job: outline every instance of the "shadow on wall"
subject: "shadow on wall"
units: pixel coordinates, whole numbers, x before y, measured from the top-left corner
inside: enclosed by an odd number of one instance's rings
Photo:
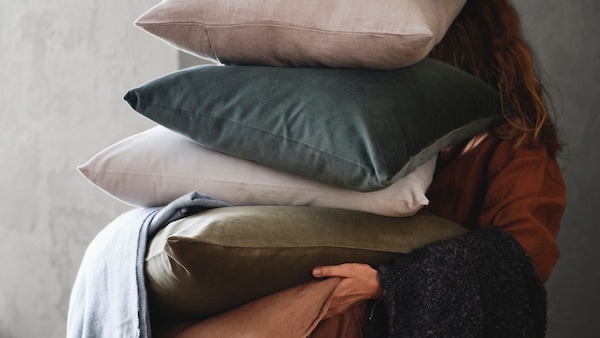
[[[5,338],[11,338],[15,337],[6,332],[6,330],[4,330],[1,326],[0,328],[0,337]]]

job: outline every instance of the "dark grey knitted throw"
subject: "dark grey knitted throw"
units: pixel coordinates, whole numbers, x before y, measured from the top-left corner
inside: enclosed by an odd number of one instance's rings
[[[390,264],[378,267],[379,276],[384,295],[384,301],[377,305],[376,313],[367,323],[365,337],[487,337],[544,337],[546,328],[546,292],[529,258],[516,240],[508,234],[494,227],[486,227],[456,238],[435,243],[402,256]]]

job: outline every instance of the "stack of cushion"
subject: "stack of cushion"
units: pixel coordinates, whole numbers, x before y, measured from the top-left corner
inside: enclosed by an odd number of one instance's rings
[[[164,319],[203,318],[310,279],[310,269],[317,265],[356,262],[378,264],[428,243],[465,233],[461,226],[419,210],[428,203],[425,193],[434,174],[436,154],[442,149],[480,133],[501,118],[501,102],[496,90],[474,77],[451,66],[425,57],[440,40],[466,1],[462,0],[387,0],[374,3],[343,0],[290,2],[281,0],[164,0],[144,13],[135,24],[181,50],[221,64],[192,67],[164,75],[129,91],[124,98],[134,110],[157,123],[156,127],[108,147],[79,168],[82,174],[103,191],[126,203],[140,207],[161,206],[193,190],[228,202],[235,206],[204,212],[167,225],[151,242],[145,266],[153,309]]]

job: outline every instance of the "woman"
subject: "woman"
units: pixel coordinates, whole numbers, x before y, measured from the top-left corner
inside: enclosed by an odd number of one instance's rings
[[[544,90],[535,72],[533,56],[522,37],[518,15],[509,0],[469,0],[439,45],[431,52],[430,57],[449,63],[478,77],[498,89],[505,101],[510,103],[515,109],[505,113],[505,122],[461,145],[454,146],[440,154],[434,180],[428,192],[430,201],[429,210],[475,231],[492,226],[516,241],[531,260],[541,283],[548,279],[559,254],[555,240],[565,206],[565,185],[555,158],[561,147],[561,142],[550,118],[544,96]],[[375,325],[367,323],[367,331],[379,331],[375,336],[417,336],[425,333],[399,333],[400,327],[413,319],[399,314],[403,310],[415,312],[411,307],[419,303],[413,299],[408,301],[398,288],[407,288],[406,281],[402,280],[408,266],[421,264],[416,262],[397,262],[376,269],[362,264],[316,267],[313,272],[314,277],[341,277],[327,316],[332,317],[364,310],[364,301],[369,301],[368,314],[375,313],[386,318]],[[474,322],[470,336],[502,336],[501,331],[485,327],[486,318]],[[424,313],[430,322],[444,320],[445,315],[438,309]],[[532,332],[530,327],[518,336],[543,336],[544,326]],[[433,336],[453,336],[445,331],[434,331],[426,335]],[[545,307],[536,312],[544,315],[538,322],[545,321]],[[456,308],[446,307],[449,312],[457,312]],[[475,288],[484,288],[481,283]],[[514,271],[509,268],[501,271]]]
[[[548,279],[559,254],[555,240],[565,206],[565,185],[555,158],[562,145],[549,115],[542,86],[534,70],[532,53],[523,40],[518,15],[508,0],[469,0],[444,37],[431,53],[430,57],[449,63],[474,75],[498,89],[504,100],[514,108],[505,112],[505,121],[487,132],[439,154],[436,172],[428,193],[430,211],[464,226],[473,231],[459,238],[433,244],[378,267],[360,264],[315,267],[313,274],[316,278],[342,277],[335,289],[325,317],[310,337],[322,337],[542,337],[545,332],[545,295],[542,283]],[[166,329],[164,336],[195,337],[195,323],[185,323]]]

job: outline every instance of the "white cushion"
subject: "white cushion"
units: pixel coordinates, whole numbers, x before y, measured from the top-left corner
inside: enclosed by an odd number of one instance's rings
[[[435,164],[435,157],[422,165],[416,170],[385,189],[367,193],[332,186],[268,168],[256,163],[207,149],[159,125],[146,131],[129,137],[101,151],[78,169],[89,181],[110,195],[130,205],[144,207],[164,205],[189,192],[194,191],[214,197],[235,205],[279,205],[328,207],[354,210],[389,216],[410,216],[428,203],[425,193],[432,180]]]
[[[136,25],[175,47],[197,56],[229,64],[244,64],[278,66],[309,66],[347,68],[391,69],[413,64],[424,58],[441,39],[464,5],[465,0],[385,0],[375,1],[353,0],[304,0],[300,1],[278,0],[164,0],[143,14],[135,21]]]

